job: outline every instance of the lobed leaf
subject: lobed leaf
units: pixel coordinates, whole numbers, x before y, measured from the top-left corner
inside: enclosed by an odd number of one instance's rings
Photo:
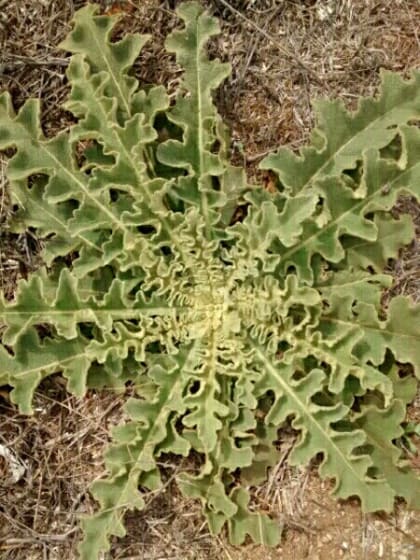
[[[244,170],[229,164],[229,136],[211,96],[229,72],[229,64],[207,59],[207,43],[219,30],[218,22],[192,1],[177,8],[184,27],[169,34],[166,45],[185,72],[172,104],[163,86],[142,88],[131,69],[147,37],[133,34],[114,42],[116,17],[99,15],[97,6],[87,5],[75,14],[74,28],[61,46],[72,53],[67,73],[71,90],[64,107],[72,113],[75,122],[52,138],[45,137],[39,119],[39,101],[29,99],[17,113],[7,92],[0,96],[0,149],[14,149],[7,171],[13,200],[19,207],[13,227],[18,232],[30,227],[42,243],[45,266],[19,283],[13,301],[0,297],[0,383],[12,386],[12,400],[23,413],[31,413],[34,392],[45,377],[59,372],[67,379],[68,389],[81,397],[88,388],[124,391],[128,383],[132,395],[125,407],[127,421],[113,430],[103,475],[91,485],[99,506],[94,514],[83,518],[84,539],[79,548],[82,560],[94,560],[109,550],[112,536],[125,536],[124,517],[126,510],[147,508],[149,494],[164,486],[158,459],[164,454],[183,456],[189,468],[175,477],[182,494],[200,501],[211,532],[226,530],[234,545],[247,539],[274,547],[280,539],[281,523],[250,503],[249,487],[263,482],[279,458],[278,432],[289,421],[298,436],[289,456],[292,465],[304,465],[320,456],[319,476],[334,480],[336,497],[358,496],[364,511],[392,510],[396,496],[418,508],[418,480],[395,442],[401,437],[406,407],[414,399],[420,368],[420,306],[404,296],[392,297],[387,309],[382,307],[383,293],[393,282],[383,269],[415,235],[411,216],[393,217],[390,212],[401,194],[419,198],[420,163],[420,74],[416,71],[408,81],[385,71],[378,98],[362,100],[352,114],[338,101],[318,103],[318,126],[309,145],[298,156],[284,148],[266,158],[261,167],[275,171],[279,180],[275,194],[248,184]],[[397,372],[400,363],[409,364],[403,376]]]
[[[365,408],[357,417],[356,426],[364,430],[367,435],[367,442],[373,446],[372,460],[375,467],[386,479],[396,496],[400,496],[404,498],[409,506],[418,509],[420,505],[420,480],[407,467],[400,464],[401,450],[392,442],[403,434],[401,424],[405,416],[405,408],[401,400],[395,400],[391,406],[386,409],[371,406]]]
[[[277,152],[269,155],[260,163],[260,168],[274,171],[285,188],[296,194],[311,187],[319,180],[326,177],[338,175],[345,170],[352,169],[356,166],[358,160],[367,147],[378,150],[389,145],[397,134],[399,126],[419,118],[420,112],[420,72],[414,71],[410,80],[405,81],[400,76],[382,69],[380,93],[377,98],[362,98],[357,109],[353,114],[347,111],[342,101],[334,101],[320,100],[314,104],[317,128],[313,132],[311,145],[303,148],[300,155],[295,155],[289,148],[282,148]]]

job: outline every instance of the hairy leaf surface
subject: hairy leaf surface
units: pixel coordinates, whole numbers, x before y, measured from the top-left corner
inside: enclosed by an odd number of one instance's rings
[[[384,71],[378,97],[363,99],[352,114],[337,100],[316,103],[317,127],[308,146],[297,155],[285,147],[264,159],[260,167],[274,171],[278,179],[276,193],[248,184],[243,170],[230,164],[228,134],[212,98],[215,90],[229,74],[229,64],[207,58],[207,43],[219,30],[218,22],[193,1],[177,8],[182,25],[168,36],[166,47],[184,71],[175,98],[171,102],[163,86],[141,87],[131,69],[148,36],[132,35],[113,42],[114,16],[102,16],[92,4],[76,12],[73,29],[61,46],[72,54],[66,75],[71,89],[64,107],[73,114],[73,124],[50,139],[41,130],[39,101],[29,99],[16,113],[8,92],[0,95],[0,149],[14,149],[7,171],[13,198],[17,205],[14,227],[18,232],[30,227],[42,242],[45,265],[19,284],[13,301],[0,297],[0,383],[11,387],[11,398],[22,413],[32,413],[33,394],[44,378],[60,372],[72,393],[82,397],[89,387],[132,392],[125,406],[126,422],[114,429],[105,460],[105,472],[91,485],[98,511],[81,519],[85,537],[79,548],[82,560],[94,560],[110,549],[110,538],[125,536],[124,517],[127,510],[146,508],[149,494],[165,486],[159,459],[162,455],[181,456],[190,467],[175,480],[183,494],[200,501],[211,532],[226,530],[233,544],[241,544],[248,536],[257,543],[275,546],[280,538],[280,521],[250,505],[251,487],[264,481],[279,457],[279,430],[287,424],[297,432],[289,459],[292,465],[318,464],[320,477],[333,480],[333,492],[339,499],[357,495],[364,511],[392,510],[395,498],[402,497],[413,507],[419,507],[419,483],[398,446],[407,407],[413,399],[420,370],[420,306],[401,294],[384,309],[380,302],[393,281],[383,270],[415,236],[411,216],[390,214],[400,194],[420,198],[420,72],[413,72],[409,80]],[[404,376],[398,373],[399,364],[406,364]]]

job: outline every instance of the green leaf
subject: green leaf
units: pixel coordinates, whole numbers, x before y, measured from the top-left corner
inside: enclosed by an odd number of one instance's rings
[[[33,414],[32,403],[35,390],[42,379],[51,374],[61,372],[68,380],[68,389],[78,396],[83,396],[86,391],[86,382],[88,371],[91,361],[88,356],[87,351],[89,341],[80,335],[73,340],[66,343],[48,338],[41,342],[35,329],[29,328],[19,338],[14,350],[13,357],[0,346],[0,352],[2,367],[2,373],[7,376],[8,383],[14,387],[11,396],[14,403],[18,404],[22,414]]]
[[[373,448],[371,455],[374,465],[391,486],[397,496],[402,496],[410,507],[418,509],[420,505],[420,479],[406,466],[399,465],[401,457],[401,450],[396,447],[393,441],[402,435],[403,431],[400,425],[405,416],[405,408],[400,400],[396,400],[389,408],[382,410],[375,407],[366,407],[361,414],[357,416],[356,426],[364,430],[367,435],[367,441]]]
[[[152,492],[164,491],[159,458],[185,457],[175,481],[184,496],[199,500],[211,534],[225,531],[237,546],[249,537],[261,545],[276,546],[281,533],[279,521],[251,503],[248,487],[262,484],[279,459],[278,441],[286,421],[297,434],[289,456],[291,465],[305,465],[320,455],[319,476],[335,480],[334,495],[340,498],[359,497],[363,511],[392,510],[396,496],[419,508],[418,482],[398,446],[405,423],[405,411],[415,397],[420,365],[420,307],[405,296],[388,296],[388,309],[383,308],[384,290],[392,287],[392,278],[382,271],[415,236],[411,217],[391,213],[400,194],[420,198],[420,72],[408,80],[384,72],[378,98],[362,100],[353,114],[337,101],[318,103],[318,126],[309,145],[296,155],[284,147],[261,164],[279,175],[276,193],[247,183],[246,171],[229,163],[230,139],[213,101],[213,93],[229,73],[229,65],[208,58],[207,47],[220,25],[196,2],[186,2],[176,9],[184,25],[170,34],[165,44],[184,72],[171,102],[164,86],[140,85],[133,66],[147,36],[130,34],[113,42],[116,17],[99,15],[97,7],[89,4],[76,13],[73,29],[61,46],[72,53],[66,75],[71,90],[63,106],[74,117],[67,129],[47,138],[41,129],[39,100],[29,100],[15,113],[9,93],[0,94],[0,149],[12,150],[7,170],[11,198],[18,207],[12,227],[17,233],[30,229],[42,246],[45,265],[19,282],[13,298],[0,297],[0,383],[11,387],[11,398],[22,413],[31,413],[34,393],[43,378],[62,373],[71,392],[82,397],[88,388],[131,393],[125,407],[126,421],[112,430],[112,440],[105,457],[105,472],[91,486],[98,503],[96,512],[81,519],[85,536],[79,548],[82,560],[98,560],[110,547],[111,538],[125,536],[124,515],[129,510],[144,510]]]
[[[398,258],[399,250],[411,242],[414,237],[414,228],[411,216],[405,215],[398,219],[394,219],[387,214],[378,212],[375,216],[374,223],[378,231],[377,237],[376,241],[362,241],[356,238],[351,238],[343,243],[347,251],[347,259],[350,266],[365,268],[369,267],[378,272],[382,271],[386,266],[389,260]]]
[[[137,85],[137,81],[132,77],[128,75],[127,70],[130,69],[149,36],[136,34],[129,35],[114,44],[110,40],[112,30],[118,18],[114,16],[97,16],[98,6],[89,4],[76,12],[74,18],[74,27],[65,40],[60,43],[59,47],[74,54],[82,54],[96,74],[105,70],[109,77],[109,83],[107,87],[107,94],[117,99],[119,109],[127,116],[131,115],[131,96]]]
[[[216,19],[211,17],[195,2],[186,2],[178,8],[177,13],[185,23],[185,29],[173,32],[166,41],[167,50],[176,54],[178,63],[185,69],[184,78],[180,88],[183,93],[178,95],[175,106],[168,114],[169,119],[183,131],[182,141],[170,139],[159,146],[158,159],[166,165],[187,170],[187,175],[178,178],[176,191],[177,195],[190,204],[199,205],[208,227],[218,216],[210,209],[225,205],[229,203],[223,191],[215,191],[212,186],[212,177],[221,177],[225,170],[220,156],[211,150],[217,141],[224,141],[219,131],[220,123],[212,98],[212,92],[229,75],[230,65],[207,59],[204,48],[208,40],[214,35],[219,33],[219,26]]]
[[[397,296],[391,300],[387,313],[387,320],[379,321],[372,307],[365,304],[360,303],[355,310],[356,314],[356,320],[364,329],[365,335],[356,348],[354,353],[362,359],[369,359],[375,364],[380,364],[384,360],[386,348],[391,350],[396,360],[402,363],[411,363],[418,377],[420,377],[420,305],[414,305],[406,296]]]
[[[34,181],[32,187],[28,190],[26,180],[13,181],[13,195],[20,208],[15,215],[15,220],[14,230],[20,232],[26,227],[32,227],[37,228],[38,235],[47,239],[43,248],[42,256],[47,264],[51,264],[55,258],[67,255],[81,247],[81,251],[86,254],[90,269],[94,270],[102,265],[103,259],[103,253],[100,234],[96,232],[85,232],[74,235],[69,221],[73,216],[74,206],[71,202],[57,205],[54,209],[43,197],[45,186],[43,181]]]
[[[300,381],[293,381],[294,368],[274,361],[268,358],[260,347],[255,346],[257,358],[262,362],[266,375],[258,385],[258,393],[261,395],[273,390],[275,400],[266,418],[267,424],[279,425],[290,415],[294,416],[292,426],[301,432],[301,437],[293,449],[289,459],[292,465],[307,464],[318,452],[324,455],[319,471],[322,478],[335,478],[334,496],[345,498],[354,495],[360,497],[364,511],[392,510],[394,495],[386,481],[373,479],[367,475],[367,471],[372,462],[369,456],[356,455],[355,450],[366,442],[364,431],[340,432],[335,430],[332,425],[344,419],[350,410],[342,404],[331,406],[320,406],[315,404],[313,396],[322,389],[325,374],[319,369],[313,370]]]
[[[388,211],[394,206],[399,193],[403,192],[419,196],[420,172],[420,163],[418,157],[418,149],[420,145],[420,130],[410,131],[404,129],[406,148],[401,164],[389,160],[381,159],[378,152],[370,149],[365,152],[363,160],[363,175],[357,189],[348,185],[343,177],[330,176],[317,183],[317,188],[323,201],[323,217],[321,222],[315,218],[305,223],[300,241],[289,248],[281,246],[279,251],[284,269],[292,265],[297,269],[303,281],[313,282],[313,274],[310,262],[314,254],[320,254],[325,260],[337,264],[345,258],[345,248],[341,240],[344,235],[370,242],[376,259],[383,259],[383,248],[378,240],[378,227],[369,217],[370,213]],[[395,256],[395,246],[392,245],[387,255]],[[400,247],[400,234],[397,239],[397,247]],[[408,239],[407,232],[405,230],[403,240]]]
[[[229,534],[232,544],[238,545],[243,543],[247,534],[250,535],[254,542],[268,546],[275,546],[279,543],[280,535],[278,524],[265,515],[258,513],[250,514],[247,507],[249,500],[249,494],[242,488],[233,490],[232,499],[238,506],[238,512],[233,516],[229,522]]]
[[[294,194],[307,189],[317,181],[325,177],[338,175],[346,169],[353,169],[361,155],[367,148],[379,149],[389,145],[398,132],[397,126],[419,118],[420,114],[420,72],[414,71],[410,80],[404,81],[399,75],[382,70],[380,94],[377,98],[365,98],[360,101],[357,110],[353,113],[347,112],[342,101],[319,101],[315,104],[316,128],[313,134],[311,145],[302,149],[300,154],[296,155],[287,148],[281,148],[278,152],[269,155],[260,163],[260,168],[272,170],[277,173],[282,184]]]
[[[167,370],[160,366],[155,366],[148,375],[158,384],[154,398],[148,402],[138,399],[131,399],[127,402],[126,410],[132,422],[114,430],[114,442],[107,452],[106,463],[109,474],[107,479],[95,481],[91,489],[92,493],[99,502],[100,510],[93,516],[85,517],[82,523],[85,534],[84,539],[79,548],[82,559],[97,558],[102,551],[109,550],[109,535],[124,536],[125,532],[122,522],[123,514],[130,509],[144,509],[145,502],[137,486],[142,485],[148,486],[144,474],[156,472],[156,451],[164,441],[168,451],[178,450],[179,438],[173,442],[174,450],[168,441],[167,420],[171,418],[172,411],[179,411],[182,400],[181,394],[189,378],[184,374],[189,362],[194,355],[194,344],[169,361],[165,359]],[[187,452],[188,446],[185,442],[182,450]]]

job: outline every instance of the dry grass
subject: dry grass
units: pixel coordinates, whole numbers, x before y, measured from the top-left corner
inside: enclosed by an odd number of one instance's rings
[[[340,97],[354,108],[359,96],[373,93],[378,84],[380,67],[404,72],[420,64],[419,0],[276,0],[205,0],[210,10],[221,18],[223,34],[212,42],[211,52],[232,63],[232,76],[217,93],[217,106],[232,130],[234,159],[247,165],[250,175],[255,177],[258,160],[268,151],[280,144],[302,145],[314,121],[309,99],[321,96]],[[328,484],[321,483],[314,474],[314,468],[291,470],[286,461],[293,435],[287,432],[279,443],[284,459],[273,469],[266,484],[254,492],[253,499],[260,507],[271,510],[285,527],[285,539],[278,551],[270,551],[250,545],[239,550],[208,534],[196,503],[182,499],[172,482],[173,474],[184,465],[169,462],[163,466],[167,482],[164,492],[154,495],[145,511],[127,516],[128,537],[114,544],[108,559],[208,559],[245,560],[249,558],[322,559],[327,557],[403,559],[415,559],[419,548],[415,535],[420,526],[420,519],[400,504],[393,516],[362,516],[356,503],[336,504],[327,496]],[[90,481],[102,472],[101,454],[108,441],[109,427],[121,420],[124,395],[90,393],[80,401],[68,396],[59,375],[42,383],[36,395],[36,414],[30,418],[20,416],[8,402],[6,392],[0,393],[0,444],[6,445],[25,466],[25,475],[16,483],[0,486],[0,557],[5,560],[73,559],[78,538],[77,515],[95,508],[87,490]],[[82,0],[0,0],[0,89],[10,89],[17,107],[28,97],[42,97],[45,132],[50,135],[68,124],[70,116],[58,108],[68,90],[63,76],[67,60],[55,45],[66,35],[73,11],[86,3]],[[172,57],[162,51],[164,38],[176,23],[173,10],[178,1],[143,0],[124,4],[128,14],[121,22],[120,31],[135,30],[154,34],[136,65],[136,74],[145,83],[163,83],[173,92],[180,76]],[[17,279],[39,266],[39,241],[29,232],[14,233],[9,226],[13,206],[7,195],[3,157],[0,172],[0,286],[11,298]],[[413,243],[390,268],[396,280],[392,293],[410,293],[417,301],[420,297],[418,243]],[[407,199],[400,202],[399,211],[410,211],[420,229],[419,207]],[[0,470],[7,471],[7,463],[0,458]],[[112,2],[102,0],[102,9],[109,8]],[[411,416],[418,418],[418,409],[412,409]]]

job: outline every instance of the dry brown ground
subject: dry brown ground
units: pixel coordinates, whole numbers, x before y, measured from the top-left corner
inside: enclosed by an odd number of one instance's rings
[[[313,120],[309,99],[319,96],[339,96],[353,107],[360,95],[375,93],[380,67],[404,72],[420,64],[420,2],[416,0],[205,0],[210,10],[221,18],[223,34],[212,43],[212,52],[233,64],[233,74],[218,93],[217,104],[232,130],[235,161],[244,161],[252,176],[262,155],[280,144],[289,143],[296,148],[306,139]],[[253,493],[255,502],[273,512],[285,528],[283,544],[275,551],[251,545],[235,549],[224,539],[209,536],[196,503],[181,498],[171,480],[182,463],[163,464],[168,480],[165,491],[152,497],[146,511],[127,516],[128,536],[114,545],[107,559],[144,560],[185,559],[268,560],[273,559],[298,560],[323,558],[413,560],[420,557],[420,518],[400,503],[392,516],[362,515],[357,502],[335,503],[328,495],[329,484],[319,482],[313,465],[307,469],[289,469],[286,462],[293,435],[286,432],[280,441],[284,460],[271,472],[268,482]],[[109,428],[121,419],[124,396],[107,393],[91,393],[80,401],[68,395],[59,375],[44,382],[37,392],[34,417],[19,416],[8,401],[6,392],[0,393],[0,443],[8,446],[27,469],[18,484],[0,484],[0,558],[6,560],[76,559],[77,515],[95,507],[87,491],[88,483],[102,472],[101,456],[108,439]],[[82,0],[0,0],[0,90],[10,89],[17,106],[30,96],[42,97],[45,131],[50,134],[67,125],[69,116],[57,108],[68,90],[63,76],[67,59],[54,47],[66,34],[73,11],[86,3]],[[162,51],[163,39],[176,22],[173,9],[177,1],[148,0],[127,2],[124,7],[129,13],[119,28],[153,33],[153,39],[136,65],[136,74],[146,83],[164,83],[174,92],[179,74],[172,58]],[[0,288],[12,296],[16,279],[39,266],[39,241],[28,232],[17,236],[9,231],[11,211],[4,174],[5,157],[0,168]],[[410,293],[417,301],[420,297],[420,275],[418,246],[414,242],[390,268],[396,280],[393,292]],[[412,213],[420,227],[419,209],[411,200],[403,200],[399,207]],[[410,416],[419,418],[419,406],[411,408]],[[102,8],[108,9],[113,2],[102,0]]]

